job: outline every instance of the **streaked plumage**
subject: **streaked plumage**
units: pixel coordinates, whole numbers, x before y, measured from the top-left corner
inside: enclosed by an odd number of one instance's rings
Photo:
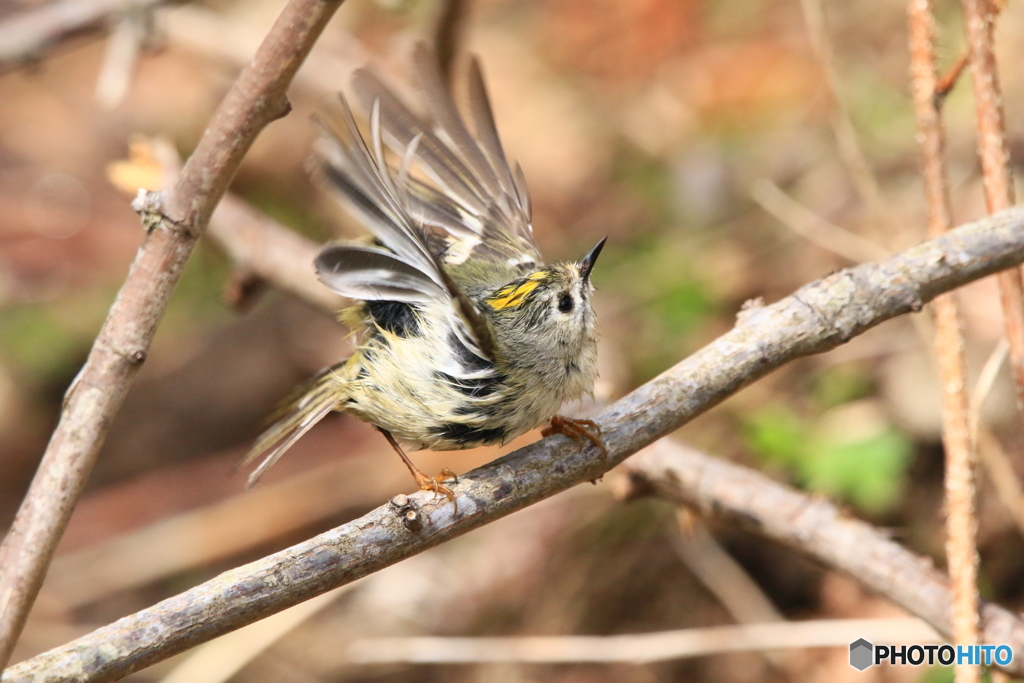
[[[369,115],[369,138],[362,137],[346,99],[340,96],[337,126],[321,122],[324,132],[317,146],[319,174],[375,237],[372,244],[337,244],[326,246],[316,260],[317,275],[331,290],[363,302],[349,312],[346,321],[362,327],[359,346],[349,359],[323,372],[300,389],[245,459],[266,457],[249,479],[252,483],[303,434],[331,410],[350,412],[412,447],[448,450],[505,442],[549,420],[563,403],[591,392],[596,374],[596,322],[591,305],[590,270],[604,240],[581,261],[543,264],[533,236],[528,190],[521,169],[508,163],[498,135],[477,61],[469,64],[467,95],[472,134],[458,111],[431,54],[421,46],[414,56],[426,116],[417,115],[368,70],[356,71],[351,88]]]

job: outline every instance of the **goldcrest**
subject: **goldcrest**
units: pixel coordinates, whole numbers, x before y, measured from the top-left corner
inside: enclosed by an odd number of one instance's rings
[[[291,446],[330,411],[347,412],[373,425],[385,435],[423,488],[454,497],[444,482],[454,474],[427,477],[414,466],[401,448],[453,450],[506,442],[550,420],[551,429],[603,448],[594,423],[555,415],[562,404],[592,392],[597,371],[597,321],[593,309],[590,276],[605,239],[579,261],[544,264],[533,235],[529,192],[520,166],[509,164],[499,138],[479,65],[474,59],[468,65],[467,113],[472,133],[456,106],[432,53],[420,46],[413,57],[425,115],[416,114],[367,68],[355,72],[351,88],[369,115],[369,136],[363,138],[345,96],[340,96],[336,125],[320,121],[323,132],[316,149],[316,172],[373,235],[372,243],[327,245],[314,261],[318,278],[334,292],[361,302],[342,317],[358,330],[358,346],[349,358],[325,370],[298,389],[242,463],[265,457],[249,478],[252,484]]]

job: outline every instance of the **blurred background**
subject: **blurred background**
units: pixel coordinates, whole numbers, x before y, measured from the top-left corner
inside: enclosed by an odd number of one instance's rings
[[[905,3],[895,0],[821,3],[817,0],[347,0],[290,90],[293,112],[261,134],[231,189],[252,206],[318,242],[361,230],[312,185],[303,167],[315,132],[310,118],[367,61],[402,82],[413,44],[448,24],[458,50],[481,56],[506,151],[522,164],[533,194],[535,234],[549,259],[578,258],[604,234],[610,239],[594,275],[602,336],[599,402],[620,397],[727,330],[746,299],[772,301],[839,268],[879,257],[924,239],[924,204],[909,87]],[[338,644],[373,635],[606,635],[727,624],[746,618],[727,606],[753,589],[770,614],[792,619],[898,616],[903,612],[846,577],[745,532],[688,518],[658,500],[615,501],[609,476],[602,484],[577,488],[232,637],[138,673],[131,680],[246,681],[842,681],[951,680],[951,670],[851,670],[845,648],[710,656],[652,665],[352,665]],[[146,363],[115,423],[14,658],[27,658],[237,566],[354,518],[412,486],[406,471],[384,441],[363,423],[339,415],[319,425],[250,493],[230,470],[260,430],[260,419],[296,384],[347,353],[346,331],[318,308],[270,288],[240,297],[246,279],[214,245],[203,242],[191,260]],[[112,18],[103,29],[0,64],[0,529],[10,523],[55,423],[63,393],[80,367],[143,235],[129,197],[107,179],[136,134],[162,136],[187,157],[222,96],[283,5],[283,0],[213,0],[173,4]],[[794,362],[683,428],[678,439],[833,500],[942,566],[942,454],[938,388],[927,313],[889,322],[831,353]],[[1024,503],[1016,477],[1024,471],[1024,438],[999,348],[1002,323],[996,288],[990,279],[960,290],[973,384],[982,377],[984,449],[1010,476],[995,479],[986,454],[979,500],[982,595],[1015,610],[1024,607]],[[970,89],[966,74],[946,101],[950,177],[957,223],[984,215]],[[1024,9],[1011,3],[998,19],[997,43],[1012,156],[1020,176],[1024,145]],[[464,472],[538,436],[531,434],[503,449],[413,455],[422,470]],[[965,50],[958,4],[940,3],[939,67],[946,71]],[[708,583],[700,559],[711,555],[739,570],[735,580]],[[8,0],[0,5],[0,28],[47,3]],[[592,404],[566,410],[584,416]]]

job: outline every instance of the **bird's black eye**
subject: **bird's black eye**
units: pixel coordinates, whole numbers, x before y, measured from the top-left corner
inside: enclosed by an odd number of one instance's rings
[[[563,313],[568,313],[572,311],[574,307],[574,301],[571,295],[567,294],[562,294],[559,300],[558,306],[558,310]]]

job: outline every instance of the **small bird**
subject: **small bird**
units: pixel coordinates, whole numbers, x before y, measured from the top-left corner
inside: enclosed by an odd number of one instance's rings
[[[498,136],[479,63],[470,59],[466,86],[471,134],[431,52],[421,45],[414,52],[415,71],[426,111],[418,116],[368,68],[356,71],[351,87],[369,114],[369,139],[363,138],[345,96],[339,95],[338,127],[319,120],[323,132],[316,146],[314,171],[372,233],[372,242],[326,245],[315,260],[317,277],[334,292],[361,302],[341,316],[358,334],[359,343],[350,358],[326,369],[298,389],[240,464],[265,456],[249,477],[250,486],[304,434],[331,411],[347,412],[377,427],[400,456],[420,487],[455,499],[446,481],[458,480],[446,467],[436,478],[425,475],[408,459],[399,442],[415,449],[454,450],[506,442],[550,420],[544,434],[561,433],[605,451],[595,423],[554,415],[563,403],[592,393],[597,371],[597,323],[592,306],[591,272],[606,239],[578,261],[543,264],[533,233],[530,200],[522,169],[509,164]]]

